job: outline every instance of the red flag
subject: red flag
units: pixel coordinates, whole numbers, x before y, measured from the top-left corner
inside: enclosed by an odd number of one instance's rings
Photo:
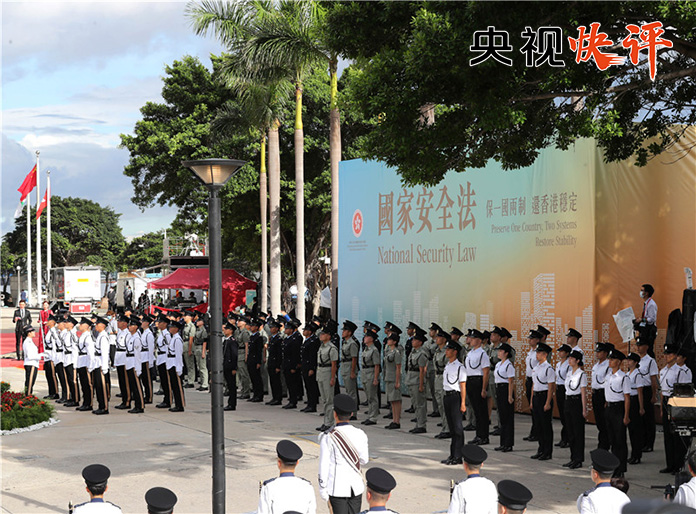
[[[37,166],[35,165],[26,177],[18,190],[21,194],[20,202],[23,201],[36,186],[37,184]]]
[[[48,189],[47,189],[41,202],[37,209],[36,216],[37,221],[40,217],[43,211],[46,207],[49,200],[48,197]]]

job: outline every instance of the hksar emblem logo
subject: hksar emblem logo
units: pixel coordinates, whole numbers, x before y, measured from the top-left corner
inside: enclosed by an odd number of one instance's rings
[[[352,219],[352,228],[354,236],[358,238],[361,236],[363,228],[363,216],[361,211],[358,208],[354,213]]]

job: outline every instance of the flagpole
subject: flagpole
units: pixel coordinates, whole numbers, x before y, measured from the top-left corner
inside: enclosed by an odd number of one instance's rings
[[[40,220],[37,218],[36,227],[36,268],[37,300],[37,306],[41,307],[42,283],[42,277],[41,232],[41,227]],[[39,157],[40,151],[36,149],[36,168],[37,166],[36,175],[36,183],[37,209],[39,209],[42,200],[40,196],[40,170]]]
[[[46,259],[47,281],[46,287],[48,296],[51,280],[51,201],[50,178],[50,170],[47,170],[47,191],[46,195],[47,199],[47,254]]]
[[[33,304],[32,303],[32,270],[31,247],[31,228],[30,199],[31,195],[27,194],[26,198],[27,202],[26,208],[27,210],[27,256],[26,260],[27,276],[27,300],[29,305]]]

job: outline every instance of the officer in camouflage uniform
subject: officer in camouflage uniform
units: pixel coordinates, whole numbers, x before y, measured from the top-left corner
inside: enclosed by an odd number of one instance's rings
[[[436,347],[433,358],[433,362],[435,374],[435,391],[437,404],[439,412],[444,413],[444,390],[443,377],[444,369],[448,361],[446,356],[445,347],[446,343],[449,339],[449,335],[445,332],[441,330],[436,335]],[[442,415],[441,419],[442,431],[434,437],[437,439],[446,439],[451,437],[446,416]]]

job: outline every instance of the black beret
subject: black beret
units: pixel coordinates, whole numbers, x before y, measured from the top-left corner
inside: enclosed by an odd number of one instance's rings
[[[462,348],[461,344],[448,338],[448,340],[446,344],[446,348],[455,350],[458,352],[460,352]]]
[[[464,335],[462,331],[458,328],[456,327],[452,327],[450,334],[460,336],[460,337]]]
[[[347,330],[351,332],[356,332],[354,331],[358,328],[356,324],[349,320],[345,320],[343,323],[342,330]]]
[[[583,361],[583,353],[577,350],[574,350],[570,352],[569,357],[573,357],[574,358],[580,363],[584,362]]]
[[[471,444],[466,444],[462,449],[462,455],[465,462],[469,464],[475,465],[479,465],[484,462],[487,458],[487,453],[484,449],[477,445]]]
[[[507,343],[502,343],[495,349],[498,350],[502,350],[509,354],[508,355],[512,354],[513,350],[512,346]]]
[[[379,325],[376,324],[370,321],[365,320],[367,321],[364,322],[363,328],[374,331],[375,333],[379,333],[380,329]]]
[[[558,352],[562,352],[561,351],[569,353],[573,350],[572,349],[569,345],[564,343],[557,349]]]
[[[529,332],[528,339],[540,339],[544,336],[538,331],[533,329]]]
[[[673,344],[666,344],[664,348],[664,354],[675,354],[679,351],[677,345]]]
[[[289,463],[298,462],[303,455],[301,448],[295,443],[289,440],[280,440],[276,446],[276,450],[278,458],[285,462]]]
[[[482,339],[484,338],[483,333],[477,329],[473,328],[470,328],[468,332],[467,337],[471,337],[475,338]]]
[[[639,363],[641,358],[639,355],[633,352],[630,352],[627,356],[626,358],[630,360],[632,360],[637,363]]]
[[[548,345],[544,343],[538,343],[536,347],[536,351],[539,352],[550,354],[552,353],[552,348]]]
[[[533,497],[531,491],[526,487],[518,482],[511,480],[501,480],[497,486],[498,496],[498,502],[502,505],[512,510],[524,511]]]
[[[626,355],[622,352],[616,349],[612,349],[610,353],[609,354],[609,358],[612,359],[624,360],[626,359]]]
[[[566,335],[567,337],[571,337],[582,338],[582,334],[578,331],[571,327]]]
[[[550,331],[545,327],[541,325],[538,325],[536,330],[540,333],[547,336],[551,334],[551,331]]]
[[[23,333],[25,337],[26,336],[31,333],[36,331],[35,330],[31,325],[29,325],[23,329]]]
[[[344,394],[339,394],[334,397],[334,409],[337,413],[342,414],[351,414],[355,412],[357,408],[355,400],[351,396]]]
[[[613,472],[620,464],[620,459],[608,451],[603,449],[595,449],[590,452],[590,455],[593,469],[601,473],[606,473]]]
[[[366,477],[367,487],[379,494],[388,494],[397,486],[396,482],[393,476],[388,472],[381,468],[375,467],[367,470]]]
[[[156,514],[168,514],[172,512],[174,507],[176,504],[178,499],[175,493],[166,488],[160,487],[154,487],[147,491],[145,495],[145,500],[147,504],[149,513]]]
[[[109,468],[101,464],[92,464],[85,467],[82,471],[82,475],[84,479],[87,484],[95,485],[104,484],[108,480],[110,476],[110,472]]]

